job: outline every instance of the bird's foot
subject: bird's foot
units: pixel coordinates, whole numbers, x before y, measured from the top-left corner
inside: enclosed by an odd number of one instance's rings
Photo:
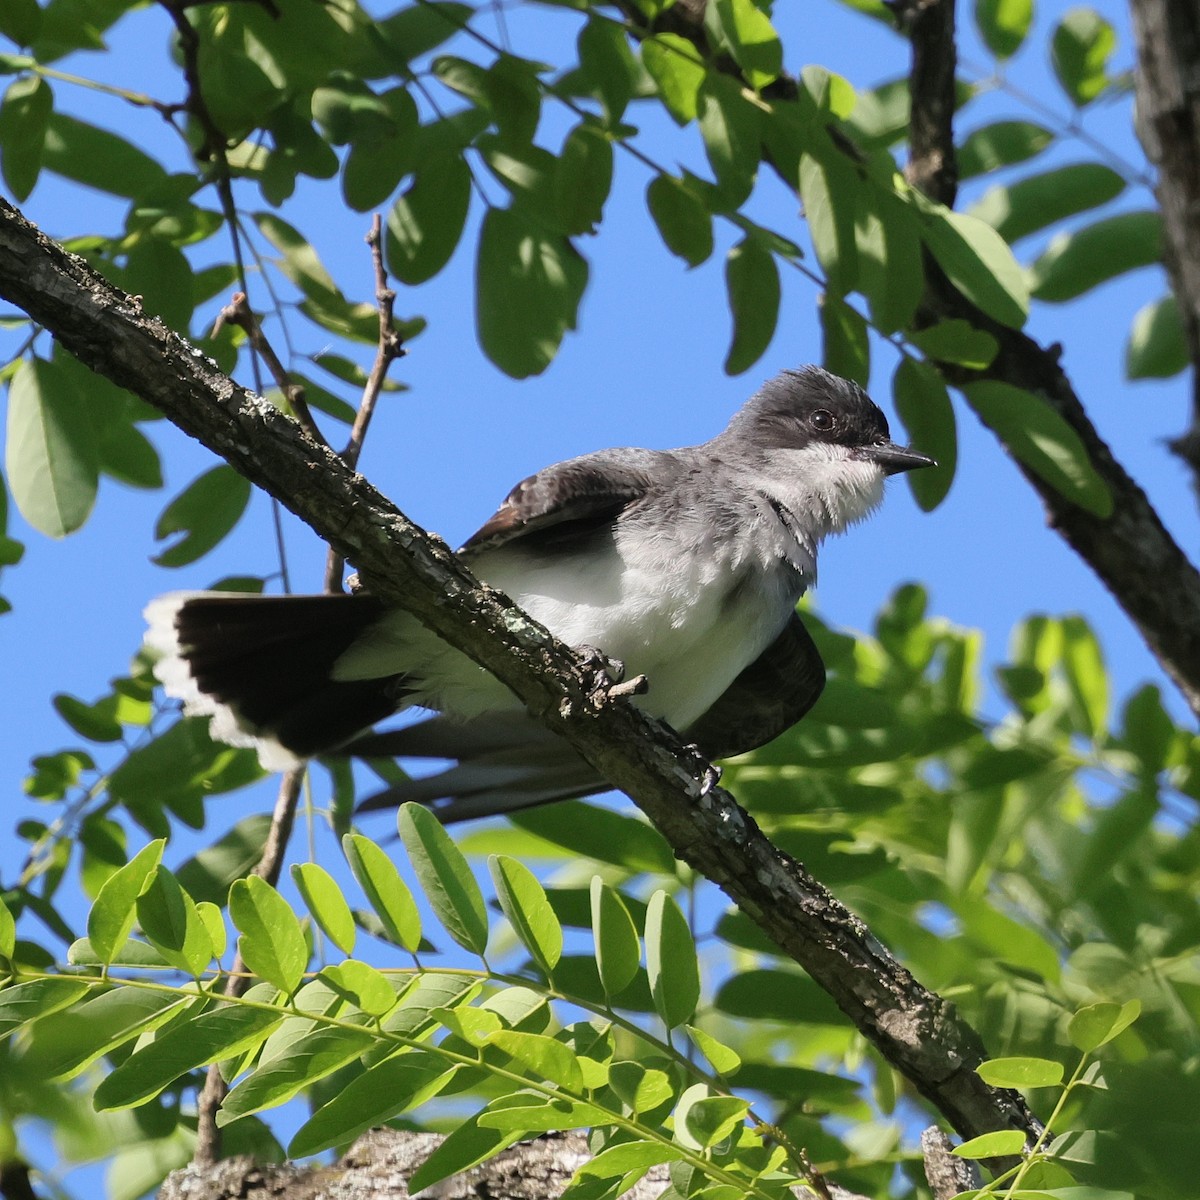
[[[648,681],[644,675],[638,675],[626,680],[624,662],[608,657],[595,647],[584,645],[574,648],[583,661],[584,669],[590,677],[589,689],[592,702],[597,705],[608,699],[621,698],[645,693],[648,688]]]
[[[714,791],[718,786],[722,777],[722,768],[706,760],[697,795],[697,799],[705,797]],[[704,758],[704,753],[697,744],[689,744],[687,749]]]

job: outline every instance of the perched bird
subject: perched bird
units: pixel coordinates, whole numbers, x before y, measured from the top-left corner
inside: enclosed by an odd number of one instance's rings
[[[701,445],[670,451],[613,448],[558,463],[520,482],[460,553],[480,579],[502,590],[567,644],[600,650],[649,682],[638,703],[715,758],[745,752],[770,740],[799,720],[818,697],[825,681],[821,659],[794,606],[815,577],[818,544],[871,512],[880,503],[886,476],[934,464],[932,459],[892,442],[885,416],[857,385],[811,366],[779,373],[750,398],[721,434]],[[190,715],[209,715],[214,739],[255,747],[265,768],[283,769],[325,752],[382,753],[456,760],[439,775],[401,785],[365,803],[368,809],[414,799],[433,804],[447,821],[605,790],[605,782],[563,741],[532,720],[509,689],[406,613],[365,593],[284,597],[179,591],[156,599],[146,610],[156,675]],[[442,714],[392,733],[359,736],[384,717],[414,705]]]

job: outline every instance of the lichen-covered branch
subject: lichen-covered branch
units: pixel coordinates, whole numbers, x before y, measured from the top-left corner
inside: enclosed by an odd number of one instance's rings
[[[825,989],[867,1038],[966,1137],[1005,1127],[1033,1134],[1039,1126],[1019,1095],[989,1088],[973,1070],[985,1055],[979,1038],[947,1002],[921,986],[858,920],[798,863],[779,851],[725,790],[711,786],[712,770],[694,748],[626,702],[607,702],[608,675],[572,653],[500,594],[479,584],[444,544],[412,523],[327,447],[312,442],[289,418],[244,389],[80,260],[39,233],[16,210],[0,200],[0,294],[30,314],[88,366],[136,394],[284,504],[352,562],[371,591],[412,613],[503,681],[545,724],[565,738],[599,772],[638,803],[682,858],[717,885]]]

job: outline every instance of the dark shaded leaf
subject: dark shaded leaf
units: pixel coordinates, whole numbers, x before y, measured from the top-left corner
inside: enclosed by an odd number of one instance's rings
[[[1043,126],[1027,121],[1000,121],[982,127],[972,132],[958,149],[957,159],[960,179],[969,179],[1005,166],[1025,161],[1041,152],[1054,140],[1054,134]]]
[[[694,267],[706,261],[713,251],[712,213],[687,180],[660,174],[652,180],[647,190],[647,205],[662,238],[668,249]]]
[[[1185,370],[1190,360],[1177,302],[1172,294],[1142,308],[1135,316],[1126,350],[1125,364],[1127,377],[1132,379],[1173,377]]]
[[[610,192],[613,176],[613,151],[611,142],[604,132],[595,126],[584,122],[571,131],[564,143],[554,181],[554,189],[559,225],[566,234],[592,233],[601,220],[604,205]]]
[[[492,362],[515,379],[540,374],[551,363],[567,330],[575,328],[578,306],[587,282],[587,264],[566,238],[547,234],[515,210],[490,209],[484,220],[479,242],[476,272],[476,327],[481,346]]]
[[[1067,12],[1057,26],[1052,36],[1052,61],[1057,79],[1070,100],[1078,107],[1084,106],[1096,98],[1108,85],[1106,66],[1116,45],[1116,36],[1112,25],[1093,9],[1078,7]]]
[[[1056,236],[1030,269],[1031,293],[1040,300],[1058,302],[1072,299],[1107,281],[1124,273],[1160,262],[1162,241],[1161,218],[1156,211],[1145,210],[1121,214],[1098,221],[1081,229]]]
[[[116,134],[63,114],[55,113],[49,119],[43,160],[45,168],[76,182],[111,194],[135,199],[161,188],[167,181],[166,171],[155,159]]]
[[[778,318],[781,291],[778,269],[772,253],[756,238],[746,238],[732,248],[726,258],[725,279],[733,324],[733,338],[724,365],[725,373],[735,375],[747,370],[764,354],[774,335]]]
[[[7,421],[6,470],[13,497],[25,520],[49,537],[62,537],[78,529],[92,512],[98,484],[98,456],[94,424],[89,413],[87,398],[79,389],[73,376],[55,363],[37,358],[23,362],[10,382]]]
[[[957,439],[955,414],[945,384],[935,371],[927,365],[905,358],[900,361],[893,379],[893,394],[897,412],[908,431],[912,446],[935,459],[938,467],[909,473],[908,483],[919,506],[925,511],[932,511],[946,496],[954,479],[957,455]]]
[[[970,215],[985,221],[1011,243],[1067,217],[1104,204],[1118,196],[1126,188],[1125,180],[1109,167],[1101,163],[1085,162],[1062,167],[1037,175],[1029,176],[1010,185],[993,187],[970,210]]]
[[[1033,17],[1033,0],[975,0],[975,19],[981,35],[988,48],[997,58],[1008,59],[1020,48],[1028,33]]]
[[[42,166],[46,132],[53,105],[53,93],[45,80],[35,74],[15,79],[8,87],[0,104],[0,168],[5,182],[17,201],[24,201],[33,190]]]
[[[826,294],[820,305],[820,316],[823,334],[823,362],[826,369],[835,374],[854,381],[864,387],[868,384],[870,372],[870,350],[866,320],[846,303],[834,296]]]
[[[250,499],[251,485],[229,466],[221,464],[198,477],[164,509],[155,527],[155,535],[159,540],[181,532],[184,536],[153,559],[158,566],[179,567],[192,563],[212,550],[230,533],[241,517]]]
[[[1045,401],[1030,393],[997,380],[983,380],[966,386],[963,390],[970,405],[1019,460],[1068,499],[1098,516],[1105,517],[1112,513],[1113,502],[1111,494],[1093,466],[1077,433]]]
[[[727,208],[737,208],[750,194],[759,162],[761,113],[742,93],[736,82],[724,76],[709,74],[700,88],[698,119],[707,157],[716,178],[718,191]]]

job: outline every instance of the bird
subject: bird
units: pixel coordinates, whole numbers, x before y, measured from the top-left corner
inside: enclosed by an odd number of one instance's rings
[[[480,580],[499,589],[569,646],[602,653],[648,684],[634,702],[715,760],[754,750],[792,726],[814,705],[825,683],[825,666],[795,607],[816,578],[818,546],[877,509],[889,475],[937,465],[931,457],[892,441],[885,415],[858,384],[813,365],[782,371],[759,387],[715,438],[677,450],[609,449],[559,462],[521,481],[458,553]],[[207,717],[214,740],[255,749],[264,768],[280,771],[327,753],[449,759],[452,766],[431,777],[412,779],[365,801],[364,812],[418,799],[448,822],[596,793],[608,785],[568,744],[535,721],[505,686],[406,612],[365,592],[286,596],[180,590],[152,600],[145,612],[155,675],[187,715]],[[397,730],[371,732],[379,722],[408,707],[436,714]]]

